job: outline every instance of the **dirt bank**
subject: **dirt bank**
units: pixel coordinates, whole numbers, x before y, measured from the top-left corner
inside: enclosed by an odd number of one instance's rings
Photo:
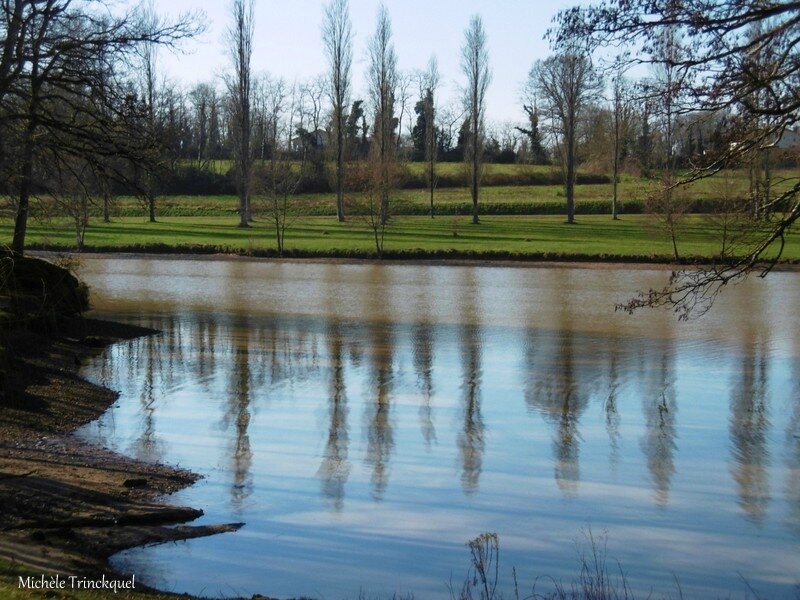
[[[598,257],[538,259],[512,258],[503,259],[481,258],[461,258],[454,254],[451,258],[411,257],[386,257],[382,259],[367,257],[344,257],[311,255],[303,257],[293,256],[279,257],[255,254],[212,252],[193,252],[175,248],[173,252],[160,250],[148,251],[130,251],[118,250],[73,252],[67,251],[35,250],[28,253],[33,256],[49,259],[65,256],[73,256],[79,259],[125,259],[215,261],[259,261],[289,264],[306,264],[397,265],[526,268],[543,268],[654,270],[668,271],[707,268],[712,265],[700,263],[678,264],[670,260],[657,261],[644,257],[640,260],[633,258],[611,258],[604,260]],[[800,272],[800,263],[780,262],[771,269],[775,272]]]
[[[14,351],[11,392],[0,404],[0,558],[42,571],[81,576],[115,575],[106,562],[112,554],[134,546],[199,537],[237,529],[240,524],[191,527],[185,524],[202,515],[200,510],[163,504],[158,498],[194,483],[200,477],[186,470],[140,462],[85,443],[73,435],[76,428],[98,417],[115,401],[118,394],[80,379],[77,374],[81,360],[113,342],[153,333],[147,329],[90,319],[74,319],[56,335],[13,331],[9,339]]]

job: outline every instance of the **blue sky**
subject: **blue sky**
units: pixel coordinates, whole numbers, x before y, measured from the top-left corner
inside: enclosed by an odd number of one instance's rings
[[[568,1],[496,0],[384,0],[391,17],[399,67],[405,71],[423,68],[433,53],[437,56],[442,77],[442,98],[455,98],[463,78],[460,72],[459,55],[465,29],[472,14],[478,13],[482,16],[487,33],[493,79],[487,97],[487,117],[492,121],[521,120],[524,115],[519,102],[520,89],[534,60],[546,57],[550,49],[542,37],[558,10],[576,3]],[[266,71],[291,81],[307,79],[326,70],[320,32],[323,2],[319,0],[256,0],[254,68],[258,73]],[[228,0],[155,0],[156,11],[166,15],[195,10],[204,11],[207,30],[200,38],[185,45],[186,54],[174,55],[164,52],[159,58],[162,72],[172,79],[188,83],[211,80],[226,70],[228,58],[224,44],[224,35],[230,18]],[[349,0],[354,32],[354,97],[365,97],[366,44],[373,31],[379,2],[372,0]]]

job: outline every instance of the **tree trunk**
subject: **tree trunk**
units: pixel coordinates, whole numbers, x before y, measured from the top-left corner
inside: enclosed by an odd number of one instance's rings
[[[478,180],[478,173],[479,167],[477,159],[473,157],[472,174],[472,224],[479,224],[479,203]]]
[[[388,98],[382,102],[381,117],[380,148],[380,222],[381,226],[385,226],[389,218],[389,177],[388,168],[389,152],[391,152],[391,142],[389,125],[390,119],[389,111],[387,106],[388,102]]]
[[[246,163],[249,159],[249,152],[244,151],[245,147],[249,148],[249,141],[245,142],[240,140],[239,158],[240,163],[238,166],[239,208],[240,222],[238,226],[241,228],[250,228],[250,217],[249,210],[250,210],[248,185],[249,179],[249,169]]]
[[[109,208],[110,201],[108,187],[108,183],[104,181],[103,192],[103,223],[110,223],[110,206]]]
[[[15,225],[12,244],[12,251],[21,255],[24,254],[25,240],[29,208],[30,186],[30,178],[24,176],[20,186],[20,190],[18,208],[15,220]]]
[[[156,222],[155,195],[151,188],[148,192],[148,201],[149,221],[152,223]]]
[[[435,215],[434,204],[434,183],[433,164],[431,164],[430,167],[431,170],[429,182],[430,198],[430,217],[433,219]]]
[[[428,157],[428,180],[430,199],[430,215],[433,219],[435,215],[434,205],[435,177],[435,154],[436,150],[435,143],[435,133],[433,129],[433,111],[429,110],[426,120],[427,132],[427,144],[426,142]]]
[[[337,115],[337,151],[336,168],[337,218],[338,222],[345,222],[343,186],[344,172],[344,143],[343,118],[342,109],[340,108]]]
[[[248,208],[248,204],[246,196],[244,193],[240,193],[239,206],[240,222],[238,226],[241,228],[249,228]]]
[[[567,222],[572,225],[575,221],[574,214],[574,193],[575,171],[575,136],[574,119],[567,131],[566,150],[565,191],[567,206]]]
[[[612,220],[619,220],[618,213],[618,169],[617,164],[615,159],[615,166],[613,178],[613,187],[612,210]]]
[[[618,189],[620,153],[619,149],[620,143],[620,127],[619,108],[615,103],[614,127],[615,125],[614,138],[613,176],[612,218],[614,220],[618,220],[618,214],[617,210],[618,204]]]
[[[771,168],[770,153],[770,149],[764,149],[764,204],[763,217],[768,218],[770,213],[769,212],[771,196],[772,172]]]
[[[23,156],[22,175],[20,183],[18,205],[12,243],[12,251],[21,255],[24,254],[25,241],[29,211],[29,205],[33,168],[33,156],[37,123],[36,118],[31,116],[25,135],[23,150]],[[31,108],[31,115],[35,114],[36,106],[33,102]]]
[[[471,181],[472,209],[472,224],[479,224],[479,167],[480,169],[479,142],[478,138],[479,132],[479,127],[477,114],[473,116],[472,132]],[[477,99],[474,99],[474,106],[477,106]]]
[[[389,197],[388,192],[385,188],[381,191],[380,212],[380,222],[382,226],[388,222],[389,216]]]

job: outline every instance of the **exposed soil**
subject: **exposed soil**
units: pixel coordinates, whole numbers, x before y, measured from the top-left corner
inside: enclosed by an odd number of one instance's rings
[[[188,470],[141,462],[83,442],[72,434],[76,428],[99,417],[117,398],[116,393],[85,381],[76,375],[82,359],[113,342],[154,333],[148,329],[91,319],[78,319],[64,326],[57,336],[15,331],[9,340],[14,352],[12,390],[0,403],[0,557],[38,570],[69,575],[115,575],[106,562],[112,554],[135,546],[200,537],[238,529],[242,525],[182,526],[202,515],[200,510],[161,503],[158,498],[192,484],[200,477]]]

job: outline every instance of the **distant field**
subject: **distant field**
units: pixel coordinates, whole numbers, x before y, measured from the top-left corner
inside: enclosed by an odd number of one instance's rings
[[[510,174],[534,172],[541,173],[547,173],[558,167],[543,165],[503,164],[485,164],[485,173],[501,173]],[[185,159],[178,162],[183,166],[190,166],[204,168],[218,174],[226,174],[232,167],[232,161],[228,159],[218,159],[201,161]],[[457,175],[465,172],[465,163],[442,162],[437,164],[437,171],[444,175]],[[405,164],[409,171],[414,174],[424,174],[426,163],[420,162],[410,162]],[[255,163],[260,164],[260,160],[256,159]]]
[[[485,217],[480,225],[471,225],[467,217],[445,217],[434,219],[423,217],[399,217],[392,219],[386,235],[385,248],[390,255],[416,257],[447,255],[483,258],[557,258],[653,260],[666,261],[672,258],[671,240],[649,216],[630,216],[616,222],[604,216],[581,217],[576,225],[567,225],[562,217],[547,216],[533,217],[511,217]],[[112,250],[209,251],[267,254],[275,247],[269,222],[259,219],[251,229],[237,229],[235,217],[205,217],[183,218],[167,217],[152,225],[142,218],[121,218],[110,224],[92,223],[86,233],[85,244],[90,249]],[[363,219],[353,218],[342,225],[331,218],[301,217],[291,223],[286,236],[286,250],[299,255],[339,256],[371,256],[375,254],[373,233]],[[678,237],[682,258],[711,258],[719,253],[718,229],[713,220],[702,216],[687,216],[681,224]],[[31,245],[67,249],[74,248],[74,232],[68,220],[60,219],[47,224],[31,223],[28,239]],[[800,237],[793,235],[788,238],[783,260],[800,261]],[[0,224],[0,234],[10,239],[11,223],[7,220]]]
[[[547,165],[503,164],[488,163],[483,165],[483,175],[502,174],[511,175],[533,173],[546,174],[558,170],[558,166]],[[465,163],[441,162],[436,165],[437,174],[453,176],[467,173],[467,171]],[[404,164],[411,174],[418,175],[423,175],[426,171],[427,164],[423,162],[412,162]]]
[[[649,260],[669,260],[673,248],[666,234],[655,225],[657,218],[649,213],[648,196],[658,193],[660,182],[624,175],[619,186],[622,221],[614,222],[609,218],[612,184],[576,185],[576,209],[579,225],[564,225],[565,201],[562,185],[498,186],[481,189],[481,226],[469,225],[470,191],[463,187],[442,188],[435,193],[436,218],[426,217],[430,204],[426,190],[397,190],[390,198],[391,223],[386,238],[386,251],[415,257],[448,254],[481,257],[546,257]],[[157,198],[157,224],[146,223],[143,202],[133,197],[118,197],[112,208],[112,223],[100,223],[100,206],[93,205],[85,245],[97,249],[142,249],[270,253],[275,246],[268,222],[269,198],[257,195],[252,198],[257,225],[249,230],[236,229],[238,198],[232,196],[169,196]],[[373,235],[358,212],[359,195],[347,194],[347,224],[335,222],[335,197],[331,193],[293,195],[288,202],[291,224],[286,236],[286,249],[299,255],[344,256],[371,256],[375,251]],[[674,192],[688,214],[682,218],[678,238],[683,257],[713,258],[720,253],[716,224],[734,200],[743,201],[748,195],[749,181],[745,170],[727,171]],[[44,198],[34,204],[28,239],[30,244],[68,249],[75,247],[74,227]],[[797,176],[796,171],[784,170],[773,174],[775,194],[789,185],[784,179]],[[792,261],[800,260],[796,233],[790,237],[783,258]],[[0,235],[11,238],[11,221],[0,221]],[[498,169],[531,168],[517,165],[489,165]]]
[[[557,165],[498,164],[492,163],[483,164],[483,175],[488,179],[495,175],[522,176],[533,174],[542,175],[548,175],[561,172]],[[737,189],[747,189],[748,183],[748,172],[744,169],[726,170],[696,185],[701,188],[709,186],[731,185]],[[232,168],[232,160],[220,159],[200,162],[193,160],[180,160],[181,165],[205,168],[217,174],[225,174]],[[466,175],[466,167],[464,163],[443,162],[437,164],[436,169],[439,176],[451,178]],[[416,177],[422,176],[426,169],[426,163],[420,162],[408,162],[402,164],[409,174]],[[799,177],[798,169],[778,169],[773,172],[773,179],[779,186],[782,179],[789,177]],[[651,180],[637,177],[627,174],[621,174],[621,181],[627,183],[638,181],[650,185],[658,185],[658,179]],[[592,174],[579,169],[579,174],[588,176]],[[610,177],[610,173],[603,173],[602,175]],[[255,164],[259,165],[260,161],[256,159]]]
[[[508,186],[482,187],[480,199],[484,214],[565,214],[565,202],[563,185]],[[714,206],[702,203],[714,202],[723,204],[747,196],[749,184],[745,171],[726,171],[712,178],[699,181],[676,192],[675,198],[700,204],[694,212],[714,212]],[[224,196],[166,196],[158,198],[157,213],[162,216],[225,216],[235,213],[239,200],[232,195]],[[618,191],[622,212],[640,213],[647,212],[647,197],[659,190],[660,182],[625,175],[620,182]],[[579,184],[575,189],[578,214],[608,214],[611,209],[612,184]],[[298,194],[290,199],[290,212],[310,216],[325,216],[335,214],[335,195],[330,193]],[[391,211],[397,215],[427,215],[430,199],[427,190],[413,190],[396,190],[391,197]],[[435,205],[441,215],[464,214],[470,212],[471,198],[469,189],[464,187],[439,188],[435,193]],[[133,216],[144,214],[144,207],[140,200],[132,197],[117,198],[111,213],[117,216]],[[793,176],[797,178],[797,173],[787,170],[775,174],[774,192],[778,193],[789,185],[783,179]],[[252,205],[257,212],[267,207],[267,198],[256,194]],[[522,165],[490,165],[491,168],[533,168]],[[357,196],[348,193],[346,201],[351,207],[358,202]],[[91,212],[97,217],[100,213],[100,207],[95,205]]]
[[[238,206],[238,198],[234,196],[166,196],[160,198],[157,204],[157,211],[171,216],[191,216],[196,215],[223,216],[236,210]],[[506,186],[502,187],[488,187],[481,190],[481,204],[537,203],[565,204],[562,186]],[[330,193],[320,194],[300,194],[290,198],[290,209],[301,214],[321,211],[327,214],[335,214],[335,195]],[[426,211],[430,202],[429,194],[424,190],[398,190],[391,195],[392,210],[396,214],[401,214],[413,207],[419,207]],[[469,188],[446,188],[436,191],[434,203],[441,208],[447,205],[472,203]],[[578,202],[593,200],[608,200],[610,196],[610,185],[585,185],[576,188],[576,198]],[[140,200],[130,197],[121,197],[116,200],[115,210],[124,215],[143,214],[143,206]],[[628,199],[645,199],[648,189],[638,181],[622,184],[620,197]],[[253,197],[253,205],[256,210],[263,209],[267,204],[267,198],[261,194]],[[357,203],[357,196],[349,193],[346,201],[350,204]]]

